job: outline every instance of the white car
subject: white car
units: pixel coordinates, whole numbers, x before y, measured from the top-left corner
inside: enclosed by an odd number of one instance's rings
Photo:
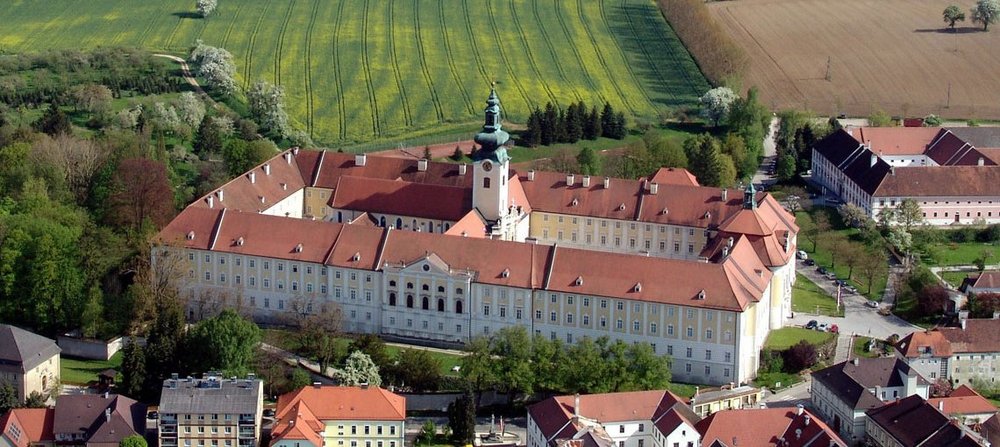
[[[827,332],[829,329],[829,325],[826,323],[821,323],[817,325],[816,330],[822,332]]]
[[[865,304],[869,307],[877,309],[879,308],[879,303],[875,301],[869,301]]]
[[[797,259],[804,260],[808,259],[808,255],[805,251],[801,250],[800,250],[796,252],[796,255]]]

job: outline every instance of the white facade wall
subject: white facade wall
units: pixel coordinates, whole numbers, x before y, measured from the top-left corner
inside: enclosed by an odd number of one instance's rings
[[[449,230],[455,223],[455,221],[435,219],[419,218],[392,214],[368,212],[368,215],[375,219],[379,227],[392,227],[397,229],[436,233],[443,233]],[[340,223],[348,223],[366,212],[363,211],[340,209],[333,208],[327,216],[328,221]]]
[[[837,398],[833,392],[823,384],[813,380],[811,388],[811,402],[819,414],[828,425],[839,434],[842,439],[849,444],[856,444],[865,440],[865,423],[866,419],[864,410],[856,410]]]
[[[268,206],[260,213],[262,214],[300,219],[303,217],[304,189],[299,189],[284,199],[272,205],[263,202],[260,206]]]

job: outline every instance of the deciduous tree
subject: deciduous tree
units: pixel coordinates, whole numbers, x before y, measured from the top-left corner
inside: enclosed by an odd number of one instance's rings
[[[737,100],[738,96],[729,88],[724,86],[714,88],[705,93],[700,99],[702,109],[701,114],[704,118],[710,121],[717,126],[728,117],[730,111],[733,103]]]
[[[482,336],[473,337],[464,347],[467,354],[461,358],[460,370],[462,377],[466,378],[472,386],[472,388],[477,394],[476,407],[481,398],[481,393],[485,390],[493,386],[497,381],[497,376],[494,366],[489,338]]]
[[[804,340],[801,341],[787,349],[784,356],[784,367],[789,371],[799,372],[816,364],[818,356],[815,346]]]
[[[148,447],[147,442],[143,436],[138,434],[134,435],[131,435],[124,438],[119,442],[119,447]]]
[[[165,225],[174,214],[174,205],[173,194],[164,164],[147,158],[131,158],[120,161],[115,171],[113,183],[113,192],[110,198],[112,212],[110,216],[112,223],[128,226],[138,233],[147,222],[158,229]]]
[[[211,47],[198,40],[188,60],[197,64],[197,74],[206,80],[207,85],[212,89],[224,95],[229,95],[236,91],[235,74],[236,70],[232,54],[223,48]]]
[[[18,398],[17,391],[11,383],[4,381],[6,382],[0,383],[0,414],[4,414],[11,409],[19,407],[21,403]]]
[[[913,227],[924,222],[923,211],[919,204],[913,199],[908,198],[902,200],[896,207],[894,215],[896,222],[904,228],[908,232],[912,231]]]
[[[964,12],[956,5],[950,5],[944,9],[943,14],[944,22],[948,23],[950,29],[954,32],[956,28],[956,22],[964,21],[966,17]]]
[[[426,350],[418,349],[403,349],[399,353],[394,375],[404,384],[417,392],[437,391],[441,378],[441,363]]]
[[[186,341],[186,354],[192,361],[193,371],[222,371],[228,375],[243,376],[251,370],[255,356],[255,351],[261,338],[261,329],[254,323],[246,319],[231,309],[225,309],[217,316],[201,321],[189,331]]]
[[[599,175],[601,171],[601,161],[598,155],[589,147],[585,147],[580,150],[576,157],[576,160],[582,174],[589,175]]]
[[[944,287],[938,284],[933,284],[924,287],[919,293],[917,297],[920,310],[923,315],[928,316],[932,316],[940,314],[944,312],[946,303],[949,299],[949,293]]]
[[[257,81],[250,88],[246,94],[251,115],[265,133],[280,138],[286,137],[291,129],[284,103],[284,92],[283,88],[264,81]]]
[[[217,0],[196,0],[196,9],[200,15],[204,18],[206,18],[213,13],[217,6]],[[130,446],[122,446],[125,447],[132,447]]]
[[[380,386],[382,382],[377,365],[365,354],[359,351],[355,351],[349,355],[342,370],[337,374],[337,378],[343,385],[352,386],[357,386],[365,384],[375,387]]]
[[[988,25],[995,23],[1000,19],[1000,1],[996,0],[978,0],[975,6],[971,11],[971,18],[973,23],[982,24],[984,31],[988,31]]]

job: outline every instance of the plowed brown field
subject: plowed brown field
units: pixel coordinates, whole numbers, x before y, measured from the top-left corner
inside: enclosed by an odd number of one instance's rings
[[[968,22],[960,23],[956,32],[945,31],[941,13],[950,3],[965,8],[972,7],[973,0],[739,0],[709,3],[712,12],[751,57],[751,68],[743,83],[747,86],[757,86],[765,103],[775,109],[791,108],[806,109],[825,114],[844,113],[854,116],[865,116],[880,109],[894,115],[921,116],[932,113],[951,118],[1000,119],[1000,26],[993,26],[988,33]],[[830,76],[827,80],[828,60]]]

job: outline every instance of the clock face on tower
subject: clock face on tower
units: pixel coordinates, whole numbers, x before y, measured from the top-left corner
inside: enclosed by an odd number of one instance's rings
[[[482,169],[486,172],[490,172],[491,171],[493,167],[491,162],[487,160],[488,161],[484,161],[482,165]]]

